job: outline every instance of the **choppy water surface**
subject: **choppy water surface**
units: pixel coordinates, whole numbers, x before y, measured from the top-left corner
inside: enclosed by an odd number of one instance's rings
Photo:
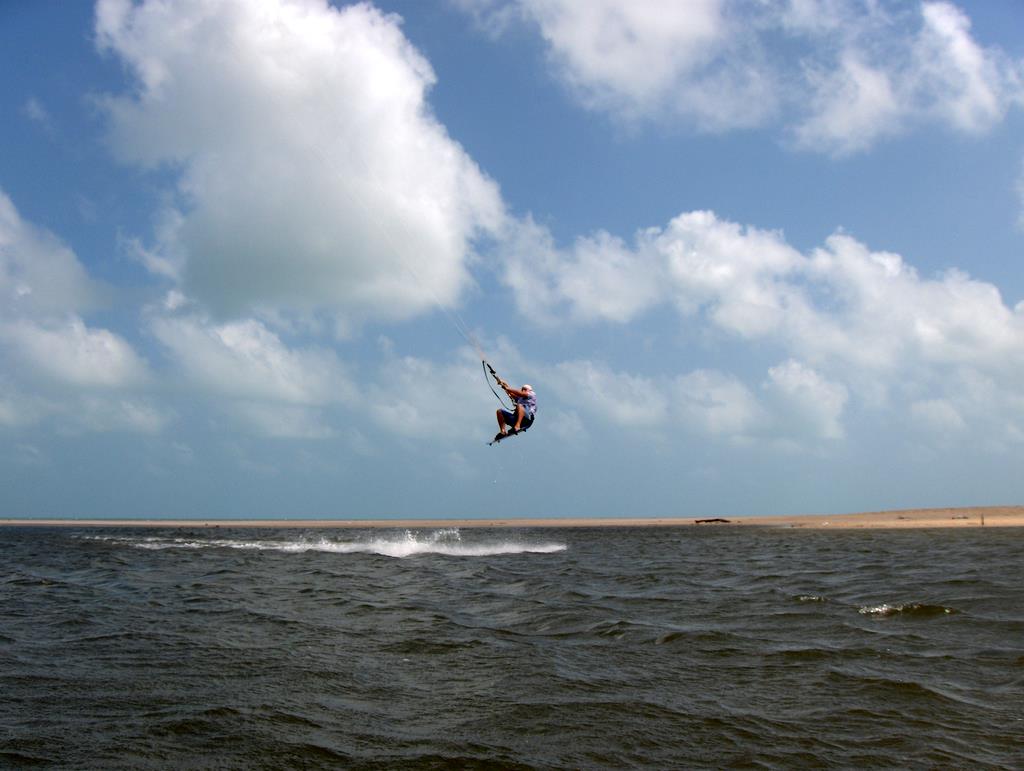
[[[0,529],[0,765],[99,768],[324,768],[867,767],[1024,768],[1024,529],[823,532],[743,528],[516,530],[262,530]]]

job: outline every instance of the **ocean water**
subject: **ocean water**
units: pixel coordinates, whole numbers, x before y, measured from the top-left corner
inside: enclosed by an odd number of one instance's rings
[[[1024,529],[808,531],[744,527],[477,530],[385,530],[0,528],[0,767],[145,768],[1024,768]]]

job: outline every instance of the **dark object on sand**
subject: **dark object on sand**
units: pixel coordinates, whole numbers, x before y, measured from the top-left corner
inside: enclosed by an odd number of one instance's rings
[[[706,519],[696,519],[695,522],[696,524],[719,523],[730,523],[730,520],[721,518],[710,518]]]

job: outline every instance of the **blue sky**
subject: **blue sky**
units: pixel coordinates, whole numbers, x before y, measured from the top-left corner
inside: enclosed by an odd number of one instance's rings
[[[29,1],[0,4],[0,463],[0,516],[287,517],[706,516],[1020,503],[1024,422],[1024,9],[1017,0],[909,3],[880,0],[696,0],[686,3],[550,0],[329,3],[325,0]],[[496,402],[483,380],[476,345],[509,381],[533,383],[540,399],[537,425],[523,437],[490,448]]]

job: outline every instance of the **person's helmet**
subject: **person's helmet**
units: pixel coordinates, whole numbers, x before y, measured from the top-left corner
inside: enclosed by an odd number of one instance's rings
[[[522,391],[533,393],[533,389],[532,386],[528,384],[524,384],[521,388]]]

